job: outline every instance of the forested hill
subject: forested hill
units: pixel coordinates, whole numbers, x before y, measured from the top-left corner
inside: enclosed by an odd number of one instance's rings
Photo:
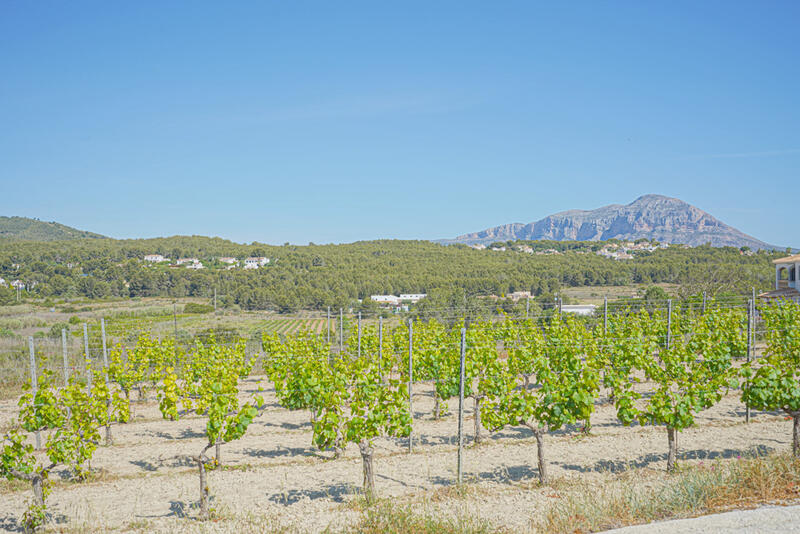
[[[221,303],[251,309],[278,309],[286,312],[302,308],[345,307],[372,294],[392,294],[459,290],[470,295],[500,295],[528,289],[539,295],[551,295],[562,286],[594,286],[665,282],[681,284],[690,291],[747,293],[752,285],[760,289],[770,288],[774,275],[770,262],[775,256],[762,251],[754,254],[729,247],[722,248],[673,246],[635,253],[634,258],[618,261],[594,253],[603,245],[596,242],[531,242],[504,250],[476,250],[463,245],[444,246],[426,241],[369,241],[338,245],[279,246],[237,244],[220,238],[178,237],[141,240],[84,239],[43,243],[9,241],[0,246],[0,278],[25,282],[32,297],[181,296],[211,296],[216,287]],[[194,257],[202,261],[205,268],[197,270],[143,262],[144,254],[161,254],[169,258]],[[272,262],[260,269],[244,270],[240,266],[229,270],[217,259],[224,256],[236,257],[267,256]],[[1,287],[0,302],[11,297],[10,290]]]
[[[80,230],[54,222],[46,222],[31,218],[12,216],[14,217],[0,216],[0,238],[31,241],[51,241],[90,238],[96,239],[105,238],[105,236],[91,232]]]

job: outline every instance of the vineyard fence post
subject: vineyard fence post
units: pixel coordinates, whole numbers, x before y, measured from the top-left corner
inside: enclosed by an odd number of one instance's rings
[[[529,297],[527,298],[526,299],[526,309],[525,316],[527,320],[529,317],[530,299],[530,297]]]
[[[67,343],[66,333],[66,329],[61,329],[62,351],[63,370],[64,378],[64,384],[65,388],[68,385],[69,377],[68,356]]]
[[[667,311],[668,315],[667,320],[666,346],[666,349],[669,350],[671,345],[671,327],[672,305],[672,301],[670,298],[667,303]]]
[[[703,316],[706,312],[707,308],[707,293],[703,290],[702,297],[702,312]]]
[[[87,391],[91,397],[92,383],[92,374],[90,353],[89,348],[88,327],[87,322],[83,324],[84,349],[85,363],[87,375]]]
[[[38,389],[38,382],[36,362],[35,356],[34,341],[33,337],[29,335],[28,339],[30,363],[31,379],[31,389],[32,401],[34,404],[34,410],[38,412],[36,405],[36,396]],[[41,439],[40,430],[35,430],[35,440],[36,450],[41,450]]]
[[[101,318],[101,333],[102,345],[103,367],[103,374],[104,382],[106,386],[108,395],[106,403],[107,403],[107,411],[110,416],[111,409],[111,392],[109,386],[107,348],[105,322],[104,318]],[[112,441],[110,419],[109,417],[105,426],[106,444],[111,445]],[[177,337],[176,339],[176,346],[177,344]]]
[[[409,336],[408,341],[408,357],[409,361],[408,370],[408,392],[409,412],[411,419],[411,430],[409,434],[408,451],[411,454],[413,447],[413,414],[412,393],[413,371],[413,321],[409,318],[408,325]]]
[[[751,360],[752,343],[753,321],[753,301],[748,299],[747,322],[747,337],[746,360],[749,364]],[[745,405],[745,418],[747,424],[750,420],[750,408],[748,404]],[[746,392],[750,381],[746,380],[744,387]]]
[[[328,306],[327,309],[327,342],[330,346],[331,338],[331,319],[330,306]]]
[[[340,308],[339,325],[339,348],[340,353],[343,352],[343,310],[344,309]]]
[[[358,315],[358,342],[357,355],[360,359],[361,353],[362,331],[361,322],[361,313],[359,310]]]
[[[382,369],[382,351],[383,329],[383,320],[382,316],[379,316],[378,341],[378,365],[379,373],[383,378]]]
[[[461,328],[460,356],[460,367],[459,390],[458,425],[458,445],[457,468],[457,483],[462,485],[463,479],[463,433],[464,393],[465,371],[465,357],[466,335],[466,328]]]
[[[104,367],[106,370],[108,366],[107,349],[105,323],[104,318],[101,318],[101,329],[102,347],[102,351]],[[106,380],[107,383],[107,377]]]
[[[604,310],[603,314],[604,322],[604,334],[607,334],[608,316],[608,299],[606,295],[604,298]]]

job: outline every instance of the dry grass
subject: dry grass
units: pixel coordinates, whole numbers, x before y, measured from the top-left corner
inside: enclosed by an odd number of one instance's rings
[[[547,511],[542,523],[533,526],[543,532],[590,532],[672,518],[698,516],[733,509],[748,508],[764,504],[785,504],[800,501],[800,460],[786,455],[744,459],[726,463],[718,462],[686,468],[660,482],[633,477],[623,477],[615,483],[589,487],[570,491]]]
[[[492,526],[488,523],[476,518],[464,516],[453,518],[436,517],[432,514],[415,512],[411,506],[402,506],[394,504],[389,501],[382,501],[365,509],[357,523],[340,532],[344,534],[403,534],[408,533],[431,534],[477,534],[502,533],[506,531]]]

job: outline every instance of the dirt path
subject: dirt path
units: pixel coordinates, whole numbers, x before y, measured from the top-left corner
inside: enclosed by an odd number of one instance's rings
[[[290,412],[278,407],[270,387],[266,393],[267,409],[251,426],[244,438],[223,447],[222,457],[225,468],[210,473],[209,483],[214,505],[222,520],[205,525],[184,517],[195,513],[192,507],[198,497],[198,475],[184,456],[197,453],[204,445],[204,419],[195,417],[173,422],[161,420],[156,404],[135,405],[135,418],[130,424],[114,427],[115,444],[97,450],[91,465],[102,472],[97,482],[81,484],[58,482],[49,500],[53,513],[65,529],[99,528],[183,531],[243,531],[275,528],[280,524],[311,532],[344,525],[358,515],[348,503],[357,494],[361,478],[361,461],[356,446],[350,446],[343,458],[335,460],[311,447],[311,428],[307,412]],[[486,444],[465,450],[465,473],[477,492],[475,497],[455,499],[447,509],[452,513],[463,512],[524,533],[552,498],[551,490],[536,487],[536,447],[530,431],[516,428],[493,434]],[[591,436],[583,436],[576,428],[552,433],[546,440],[546,452],[551,476],[601,480],[631,467],[662,471],[666,465],[667,437],[663,428],[620,426],[612,407],[604,403],[593,416]],[[457,420],[453,415],[436,422],[430,416],[433,404],[427,385],[415,387],[415,453],[406,454],[407,440],[377,440],[376,479],[379,495],[409,502],[429,496],[431,490],[445,492],[455,480]],[[789,450],[791,423],[774,414],[754,413],[751,424],[744,424],[743,409],[736,396],[731,395],[699,417],[698,426],[679,434],[680,459],[692,462]],[[14,529],[29,497],[29,491],[14,491],[8,485],[0,486],[0,527]],[[0,426],[16,415],[15,402],[0,402]],[[243,395],[256,389],[256,379],[246,381]]]
[[[743,510],[692,518],[640,525],[607,531],[610,534],[684,534],[702,532],[706,534],[720,534],[734,532],[746,532],[750,534],[785,533],[800,533],[800,506],[790,506],[788,507],[765,507],[752,510]]]

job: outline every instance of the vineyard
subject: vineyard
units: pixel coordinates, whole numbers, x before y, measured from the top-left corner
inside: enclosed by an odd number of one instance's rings
[[[368,506],[384,497],[413,499],[448,486],[492,487],[492,493],[481,496],[484,516],[506,518],[517,508],[541,509],[543,497],[529,488],[547,488],[557,476],[594,477],[652,465],[671,473],[683,462],[787,450],[800,457],[800,306],[789,304],[756,307],[751,303],[669,303],[649,308],[613,308],[596,317],[577,317],[552,311],[536,316],[504,316],[474,321],[429,319],[390,324],[381,321],[332,323],[333,340],[324,319],[265,325],[260,350],[249,350],[244,340],[217,340],[212,334],[187,343],[138,331],[107,343],[104,325],[99,345],[85,336],[85,361],[73,366],[65,354],[44,356],[29,339],[30,379],[18,401],[0,403],[0,426],[4,433],[0,459],[0,474],[9,480],[0,510],[3,527],[33,529],[49,524],[75,528],[178,529],[184,517],[227,522],[230,529],[293,525],[301,531],[345,526],[354,512],[336,505],[359,496]],[[501,486],[518,488],[511,498]],[[93,359],[90,344],[100,353]]]

